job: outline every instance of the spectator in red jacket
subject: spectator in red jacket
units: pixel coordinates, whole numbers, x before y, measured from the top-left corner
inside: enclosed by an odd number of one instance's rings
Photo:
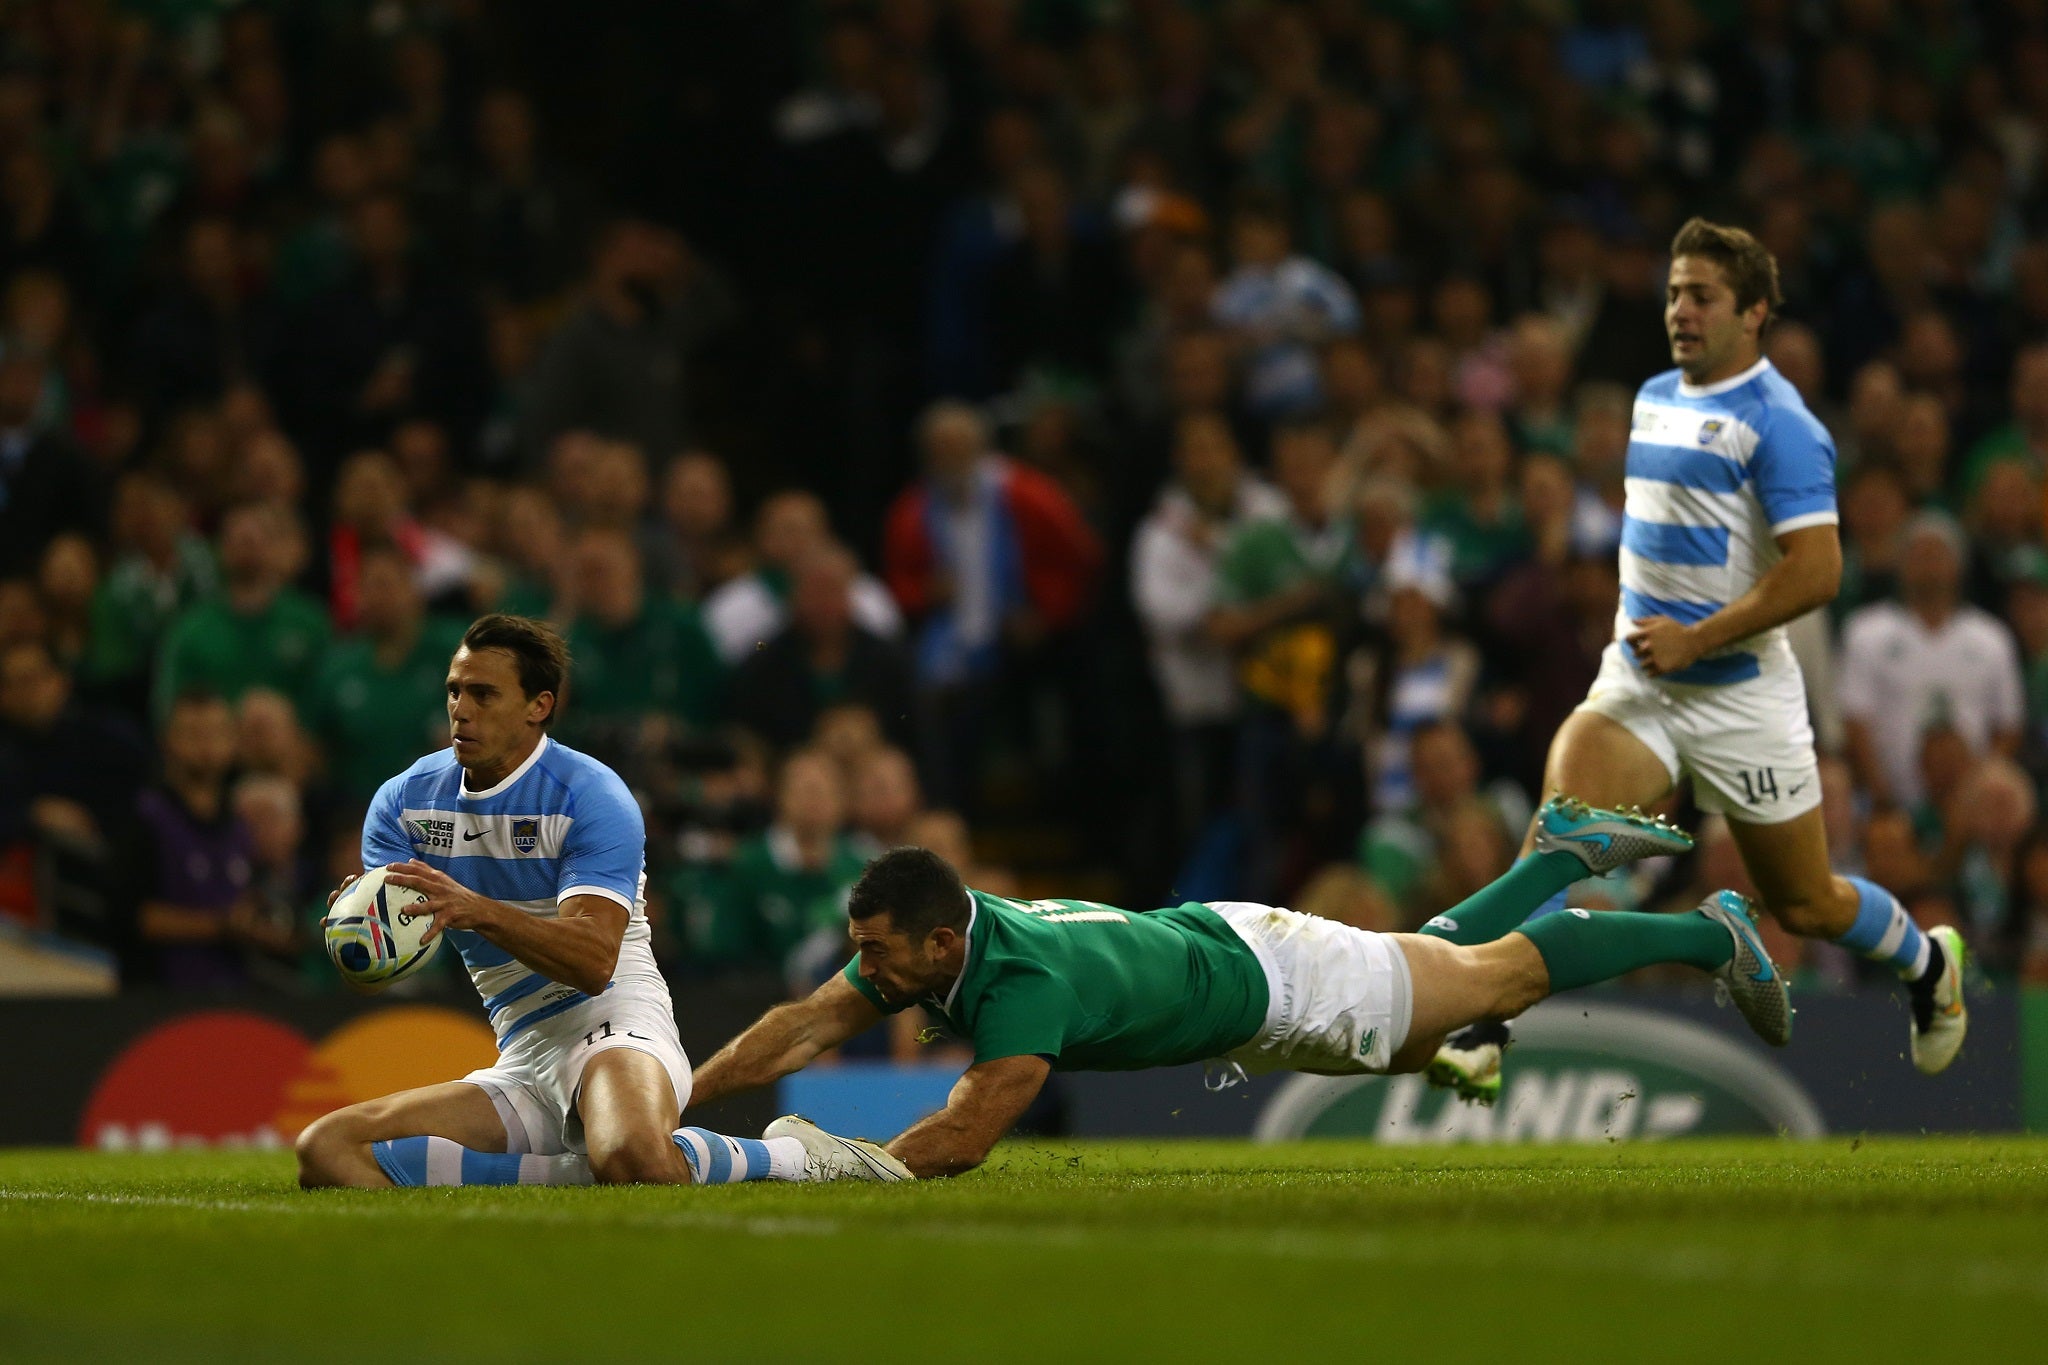
[[[915,670],[928,718],[940,726],[926,747],[935,787],[949,803],[965,801],[968,795],[952,761],[975,750],[973,733],[997,679],[1026,669],[1048,641],[1077,624],[1088,603],[1103,561],[1103,546],[1066,493],[1048,476],[1005,457],[994,448],[987,423],[977,409],[956,401],[940,401],[926,411],[917,429],[926,473],[897,497],[888,515],[883,554],[885,579],[913,625]]]
[[[1086,605],[1104,559],[1101,544],[1064,491],[1046,475],[1012,461],[993,448],[987,424],[977,409],[957,401],[941,401],[926,411],[918,428],[926,474],[897,497],[888,516],[884,553],[886,581],[905,612],[917,625],[917,659],[920,682],[945,687],[996,671],[1007,649],[1028,652],[1042,640],[1073,625]]]

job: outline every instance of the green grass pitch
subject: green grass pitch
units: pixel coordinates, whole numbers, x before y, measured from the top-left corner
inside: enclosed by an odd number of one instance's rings
[[[982,1171],[955,1181],[909,1186],[297,1192],[282,1154],[0,1152],[0,1360],[673,1361],[1207,1361],[1278,1362],[1793,1360],[1801,1361],[2048,1359],[2048,1138],[1996,1140],[1713,1142],[1597,1148],[1398,1150],[1324,1141],[1269,1148],[1224,1142],[1007,1144]]]

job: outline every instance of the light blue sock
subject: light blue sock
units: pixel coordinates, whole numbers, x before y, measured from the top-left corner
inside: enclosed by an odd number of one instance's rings
[[[552,1156],[474,1151],[444,1137],[416,1136],[372,1143],[372,1155],[393,1184],[403,1187],[474,1185],[589,1185],[592,1181],[587,1158],[573,1153]]]
[[[806,1164],[801,1143],[789,1137],[760,1140],[730,1137],[698,1127],[686,1127],[676,1130],[671,1137],[686,1159],[696,1184],[711,1185],[767,1179],[800,1180]]]
[[[1915,980],[1926,971],[1930,954],[1929,940],[1895,896],[1869,880],[1853,876],[1846,879],[1857,888],[1860,904],[1856,921],[1835,942],[1867,958],[1891,964],[1903,979]]]

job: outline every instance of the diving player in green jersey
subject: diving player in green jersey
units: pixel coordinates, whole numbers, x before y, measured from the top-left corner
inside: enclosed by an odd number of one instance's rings
[[[1747,902],[1725,890],[1684,915],[1566,912],[1523,923],[1536,908],[1574,882],[1640,858],[1689,849],[1690,836],[1661,822],[1554,799],[1538,813],[1535,854],[1416,934],[1379,934],[1273,907],[1238,902],[1192,903],[1142,914],[1088,901],[1021,901],[968,890],[948,863],[924,849],[896,848],[869,864],[847,907],[857,956],[807,999],[776,1007],[697,1070],[692,1103],[705,1104],[794,1072],[892,1013],[923,1004],[973,1047],[974,1057],[943,1108],[884,1145],[835,1136],[795,1116],[776,1120],[766,1137],[795,1137],[836,1176],[880,1180],[952,1175],[977,1167],[1038,1093],[1051,1070],[1133,1070],[1217,1059],[1250,1072],[1283,1069],[1325,1074],[1408,1073],[1426,1068],[1446,1035],[1479,1019],[1513,1017],[1545,997],[1660,963],[1681,962],[1717,975],[1751,1027],[1774,1046],[1790,1041],[1791,1011],[1784,982],[1756,934]]]

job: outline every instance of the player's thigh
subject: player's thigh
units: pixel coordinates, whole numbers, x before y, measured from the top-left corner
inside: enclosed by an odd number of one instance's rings
[[[506,1129],[489,1094],[474,1084],[454,1081],[403,1091],[333,1111],[309,1126],[306,1136],[315,1142],[330,1141],[353,1145],[416,1136],[446,1137],[473,1151],[504,1152],[507,1144]]]
[[[1728,826],[1763,905],[1790,931],[1809,936],[1838,937],[1852,926],[1856,913],[1855,897],[1837,879],[1830,866],[1822,811],[1816,807],[1790,820],[1771,824],[1747,823],[1730,815]]]
[[[1416,1070],[1434,1054],[1434,1048],[1419,1052],[1426,1040],[1437,1039],[1484,1018],[1513,1016],[1542,998],[1547,977],[1540,955],[1527,937],[1515,934],[1481,945],[1459,945],[1439,938],[1400,934],[1390,936],[1408,964],[1411,987],[1411,1020],[1407,1041],[1396,1055],[1394,1071]]]
[[[1675,770],[1636,730],[1605,713],[1583,707],[1569,715],[1554,736],[1547,756],[1543,790],[1546,797],[1559,792],[1605,808],[1650,804],[1671,791]],[[1521,851],[1526,854],[1533,846],[1536,825],[1532,821]]]
[[[619,1047],[594,1056],[584,1068],[574,1104],[587,1138],[595,1140],[601,1128],[607,1136],[625,1132],[670,1134],[679,1120],[682,1107],[668,1069],[652,1053]]]
[[[1675,779],[1672,767],[1630,726],[1603,712],[1582,708],[1569,715],[1553,740],[1546,765],[1545,793],[1560,792],[1595,805],[1609,807],[1650,804],[1669,792]]]
[[[665,985],[642,983],[617,987],[585,1005],[548,1074],[570,1116],[570,1130],[581,1135],[594,1161],[603,1149],[652,1137],[665,1145],[691,1095],[691,1067],[677,1035],[672,1006]]]
[[[594,1056],[584,1068],[576,1099],[576,1112],[594,1176],[602,1183],[687,1183],[689,1168],[670,1137],[680,1117],[681,1101],[667,1067],[653,1054],[635,1049],[615,1048]]]
[[[1597,805],[1649,804],[1669,791],[1680,771],[1680,762],[1666,723],[1665,694],[1636,670],[1619,643],[1611,643],[1603,652],[1600,669],[1584,701],[1565,720],[1553,738],[1546,763],[1545,794],[1557,791]]]

